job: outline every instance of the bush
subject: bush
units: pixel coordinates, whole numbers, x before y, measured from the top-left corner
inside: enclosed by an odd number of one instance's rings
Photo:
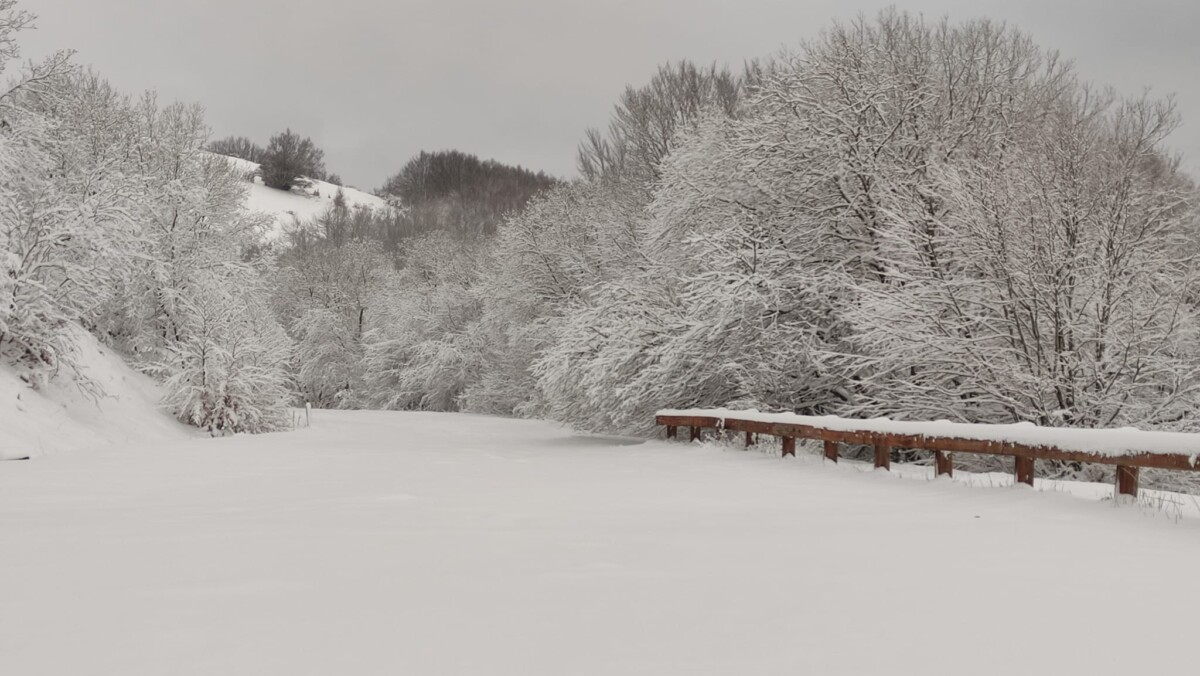
[[[262,176],[264,184],[270,187],[282,190],[289,190],[300,183],[301,178],[323,179],[325,175],[323,152],[308,138],[303,138],[289,129],[272,137],[265,152],[262,163]]]

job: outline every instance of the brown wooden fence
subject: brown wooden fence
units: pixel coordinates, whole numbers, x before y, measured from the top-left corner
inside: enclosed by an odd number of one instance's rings
[[[726,417],[671,415],[657,415],[656,423],[666,427],[667,438],[676,438],[678,427],[689,427],[691,440],[701,439],[702,430],[709,429],[744,432],[746,445],[753,444],[755,435],[767,435],[782,438],[782,455],[795,455],[796,438],[824,441],[824,457],[834,462],[838,460],[839,447],[843,442],[874,447],[874,467],[889,469],[893,449],[932,451],[935,455],[936,475],[952,475],[954,453],[967,453],[1014,457],[1014,474],[1018,482],[1033,485],[1035,460],[1094,463],[1116,465],[1116,490],[1120,494],[1137,496],[1140,468],[1192,471],[1200,470],[1189,455],[1142,452],[1118,456],[1097,454],[1063,449],[1049,445],[1035,445],[944,436],[930,436],[859,430],[838,430],[803,424],[767,422]]]

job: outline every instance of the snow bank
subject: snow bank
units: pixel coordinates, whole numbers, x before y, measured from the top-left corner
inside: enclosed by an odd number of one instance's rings
[[[249,210],[271,214],[276,217],[276,228],[266,236],[272,239],[279,236],[285,227],[296,221],[311,221],[331,208],[339,186],[322,181],[313,180],[308,188],[302,190],[284,191],[264,186],[260,177],[255,177],[251,183],[246,206]],[[366,207],[375,210],[392,209],[384,199],[350,187],[341,187],[348,206],[352,208]],[[221,156],[247,175],[260,169],[260,164],[238,158]]]
[[[85,331],[77,328],[72,331],[81,371],[91,380],[102,387],[107,396],[95,398],[85,392],[74,373],[63,371],[40,390],[31,388],[11,366],[0,362],[0,459],[18,458],[71,450],[81,450],[118,445],[178,441],[192,435],[191,431],[158,408],[161,393],[156,383],[146,376],[133,370],[116,354]]]
[[[1076,451],[1108,456],[1118,456],[1140,453],[1192,456],[1193,465],[1200,454],[1200,434],[1150,431],[1133,428],[1089,429],[1040,427],[1029,423],[1003,424],[979,424],[957,423],[944,420],[921,422],[895,421],[888,418],[850,419],[833,416],[807,416],[789,413],[768,413],[751,410],[716,409],[667,409],[656,412],[660,416],[679,416],[729,418],[760,422],[805,425],[839,431],[874,432],[1014,443],[1035,446],[1052,446],[1067,451]]]

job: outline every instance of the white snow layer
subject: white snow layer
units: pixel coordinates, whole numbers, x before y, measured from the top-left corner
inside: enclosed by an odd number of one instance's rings
[[[804,425],[840,431],[880,432],[907,435],[934,436],[1024,444],[1053,446],[1063,450],[1086,452],[1099,455],[1118,456],[1137,453],[1190,455],[1194,465],[1200,450],[1200,434],[1138,430],[1130,427],[1102,429],[1060,428],[1039,427],[1030,423],[1002,424],[979,424],[957,423],[944,420],[923,422],[894,421],[888,418],[852,419],[829,416],[808,416],[789,413],[767,413],[754,410],[717,409],[663,409],[656,413],[661,416],[675,416],[729,418],[761,422]]]
[[[1141,504],[1120,506],[1023,488],[964,487],[962,478],[921,481],[803,454],[794,460],[707,444],[648,442],[574,436],[546,423],[448,414],[315,411],[312,428],[293,433],[117,448],[0,465],[0,674],[487,674],[491,675],[690,674],[1065,674],[1188,673],[1200,588],[1192,582],[1200,555],[1200,519],[1171,520]]]
[[[0,360],[0,460],[40,455],[62,451],[93,449],[111,445],[141,444],[157,441],[178,441],[190,435],[192,430],[178,423],[158,407],[162,392],[150,378],[132,369],[117,355],[80,327],[70,329],[81,373],[104,389],[104,396],[94,397],[80,387],[80,381],[73,372],[64,370],[39,389],[31,388],[12,367]]]

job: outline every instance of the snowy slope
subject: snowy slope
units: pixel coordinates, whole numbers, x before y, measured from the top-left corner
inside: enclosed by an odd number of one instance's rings
[[[448,414],[317,411],[312,428],[295,433],[184,442],[165,453],[133,448],[0,466],[0,674],[654,674],[1188,674],[1200,589],[1193,581],[1200,554],[1200,520],[1192,509],[1179,522],[1144,505],[1121,505],[1073,496],[1060,486],[983,488],[962,485],[971,478],[912,480],[850,462],[826,464],[812,454],[789,459],[712,445],[576,437],[546,423]]]
[[[0,458],[43,455],[68,450],[88,450],[114,446],[176,443],[190,436],[190,431],[158,408],[157,404],[161,397],[160,388],[149,378],[133,370],[118,356],[82,329],[73,329],[72,334],[82,371],[93,381],[99,384],[107,395],[97,399],[85,393],[72,373],[63,371],[42,389],[31,389],[10,366],[0,361]]]
[[[277,227],[267,237],[275,237],[287,226],[298,220],[302,222],[315,219],[331,207],[339,187],[323,181],[312,181],[312,185],[304,190],[284,191],[270,188],[262,184],[261,178],[255,177],[251,182],[247,205],[250,210],[276,215]],[[386,201],[374,195],[349,187],[342,187],[343,193],[350,208],[364,207],[383,210],[390,208]],[[224,157],[248,176],[259,169],[259,164],[238,158]]]

